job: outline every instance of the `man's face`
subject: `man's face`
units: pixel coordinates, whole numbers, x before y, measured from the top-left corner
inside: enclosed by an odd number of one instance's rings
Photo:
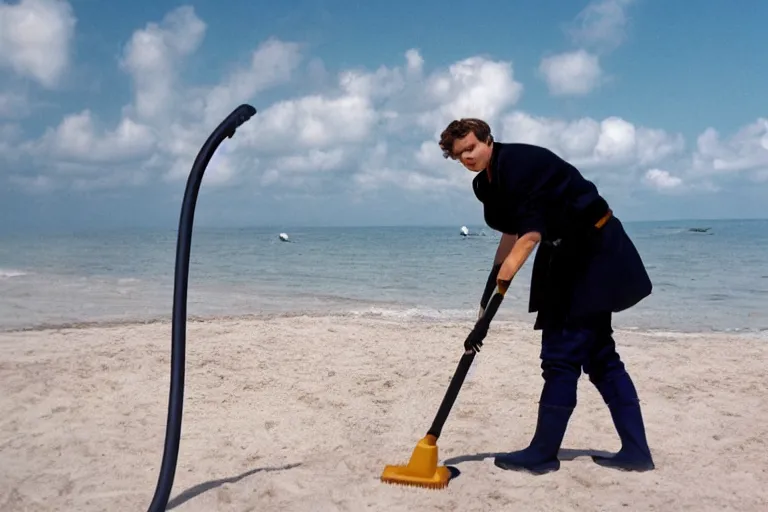
[[[477,172],[485,170],[489,164],[492,152],[492,146],[478,140],[474,133],[470,132],[468,135],[461,139],[455,140],[453,147],[453,155],[469,170],[473,172]]]

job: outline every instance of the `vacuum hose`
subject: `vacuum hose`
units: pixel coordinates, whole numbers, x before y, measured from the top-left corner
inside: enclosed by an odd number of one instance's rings
[[[187,306],[187,294],[191,240],[196,202],[203,175],[210,160],[218,147],[225,138],[231,138],[235,133],[236,129],[256,114],[256,108],[244,103],[234,110],[210,135],[196,157],[188,179],[182,205],[177,242],[173,304],[171,371],[167,423],[164,450],[160,472],[154,496],[148,510],[150,512],[161,512],[166,510],[173,484],[178,456],[182,420],[185,370],[185,345]]]

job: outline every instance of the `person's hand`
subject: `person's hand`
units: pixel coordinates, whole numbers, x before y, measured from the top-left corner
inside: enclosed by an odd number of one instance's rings
[[[471,350],[477,353],[479,352],[484,340],[487,335],[489,326],[488,322],[480,320],[477,323],[466,339],[464,345],[465,350],[469,351]]]

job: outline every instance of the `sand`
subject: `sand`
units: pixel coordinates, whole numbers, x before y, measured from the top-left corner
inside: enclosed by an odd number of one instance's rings
[[[587,378],[580,380],[579,401],[563,443],[561,471],[541,476],[502,471],[493,465],[492,453],[525,447],[533,430],[541,381],[538,364],[538,334],[527,325],[496,322],[449,418],[439,442],[441,461],[461,471],[445,490],[434,491],[386,485],[377,480],[385,464],[405,462],[431,422],[458,361],[469,323],[434,324],[348,317],[280,317],[189,322],[186,397],[180,457],[169,509],[177,511],[311,511],[554,510],[768,511],[768,369],[768,342],[725,335],[656,335],[616,331],[620,349],[640,392],[657,470],[637,475],[596,466],[588,454],[619,449],[619,442],[606,408]],[[4,511],[146,511],[156,486],[165,431],[170,351],[170,323],[155,323],[0,333],[0,509]]]

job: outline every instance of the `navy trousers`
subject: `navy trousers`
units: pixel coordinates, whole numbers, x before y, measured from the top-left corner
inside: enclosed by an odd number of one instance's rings
[[[600,465],[631,471],[647,471],[655,468],[652,455],[647,440],[639,398],[633,382],[617,352],[612,333],[610,313],[604,313],[558,329],[542,330],[541,365],[545,381],[540,402],[540,424],[549,423],[548,427],[539,426],[537,443],[548,448],[550,452],[540,449],[539,453],[550,457],[543,463],[553,465],[554,449],[562,440],[567,421],[576,405],[577,382],[582,371],[587,374],[609,408],[614,425],[621,440],[621,448],[617,454],[611,457],[593,455],[593,460]]]
[[[593,456],[593,460],[599,464],[624,470],[645,471],[655,468],[647,442],[637,393],[618,353],[612,336],[611,313],[604,313],[558,328],[547,327],[542,330],[541,365],[544,384],[541,394],[536,430],[529,446],[522,450],[498,455],[495,459],[495,465],[506,470],[523,470],[539,474],[559,469],[560,463],[557,457],[570,417],[577,404],[577,384],[582,372],[587,374],[609,408],[613,421],[622,443],[622,449],[613,457]]]
[[[583,319],[576,323],[567,324],[560,328],[547,327],[542,330],[541,363],[542,373],[545,383],[541,398],[541,404],[573,408],[577,405],[577,383],[583,371],[598,389],[608,404],[619,394],[610,391],[608,383],[619,380],[626,375],[625,367],[616,349],[611,322],[611,313],[607,312]],[[637,400],[633,389],[628,398],[624,392],[621,397]]]

